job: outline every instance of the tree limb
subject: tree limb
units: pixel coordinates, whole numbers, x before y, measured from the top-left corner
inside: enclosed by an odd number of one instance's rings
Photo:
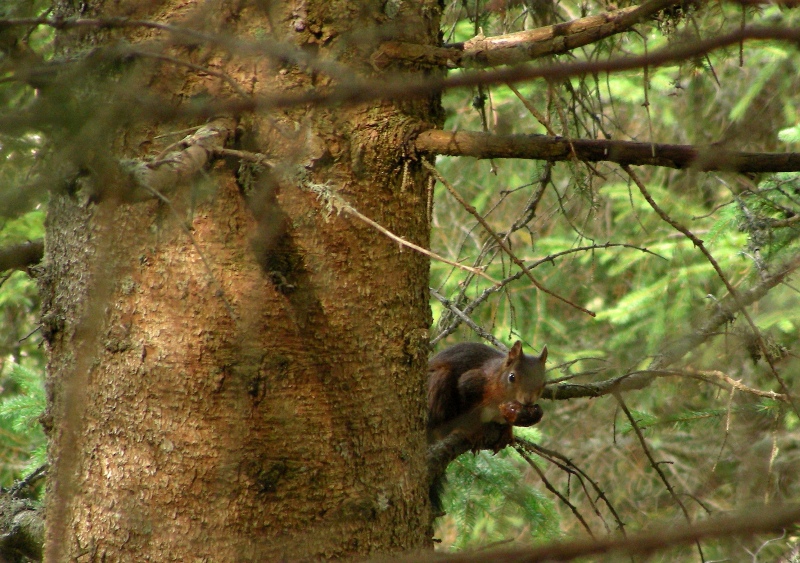
[[[520,563],[548,561],[569,561],[579,558],[611,553],[626,554],[650,554],[657,550],[665,549],[708,539],[742,537],[781,531],[791,527],[800,521],[800,504],[763,505],[735,514],[712,518],[705,521],[681,527],[665,523],[656,524],[653,531],[641,533],[625,539],[612,538],[599,540],[583,540],[550,544],[532,549],[518,549],[493,552],[491,556],[492,560],[514,563]],[[485,552],[473,553],[460,553],[448,557],[446,561],[454,563],[468,563],[487,560],[489,556]]]
[[[38,240],[31,241],[0,248],[0,273],[9,270],[24,270],[40,262],[43,256],[44,246],[43,238]]]
[[[703,171],[720,170],[736,172],[783,172],[800,170],[800,153],[756,153],[731,151],[713,146],[702,147],[612,140],[568,139],[541,135],[498,135],[480,132],[429,130],[421,133],[414,142],[414,146],[418,151],[451,156],[470,156],[481,159],[498,158],[520,158],[553,161],[564,161],[572,159],[574,154],[579,160],[592,162],[607,161],[627,165],[649,165],[680,169],[691,168]]]
[[[618,391],[639,390],[649,385],[658,372],[677,361],[690,351],[698,346],[717,333],[717,329],[732,320],[737,310],[733,299],[729,296],[717,303],[714,311],[705,322],[688,334],[664,347],[659,355],[655,357],[647,370],[624,375],[595,383],[577,384],[566,383],[546,387],[541,397],[552,400],[563,400],[584,397],[598,397]],[[764,297],[771,289],[781,283],[793,272],[800,267],[800,254],[797,254],[782,266],[778,271],[747,290],[739,292],[739,303],[744,307],[752,304]]]
[[[490,66],[521,63],[544,56],[563,53],[628,30],[635,24],[668,7],[680,3],[674,0],[650,0],[642,4],[540,28],[487,38],[477,37],[465,42],[442,47],[393,41],[383,43],[373,55],[371,61],[378,70],[384,68],[394,61],[403,61],[447,68]]]

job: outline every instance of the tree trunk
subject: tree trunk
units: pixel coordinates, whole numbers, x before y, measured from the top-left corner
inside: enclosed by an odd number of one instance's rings
[[[160,140],[157,135],[202,124],[202,119],[152,123],[137,120],[148,109],[123,103],[131,88],[141,96],[161,94],[180,111],[194,101],[233,95],[230,84],[217,74],[197,72],[197,64],[226,73],[252,95],[322,89],[348,79],[346,72],[373,73],[367,61],[381,32],[399,40],[435,45],[438,37],[439,2],[402,2],[398,13],[384,13],[382,1],[315,1],[204,5],[202,14],[189,12],[184,2],[97,1],[84,17],[128,16],[226,34],[242,42],[266,36],[302,46],[316,60],[347,63],[335,71],[294,65],[289,56],[269,57],[273,44],[262,41],[256,56],[242,49],[232,53],[219,45],[172,45],[164,52],[192,63],[194,68],[149,57],[128,67],[108,70],[91,89],[78,88],[80,104],[101,104],[62,139],[59,157],[90,176],[51,196],[43,276],[43,330],[49,346],[47,425],[53,430],[45,554],[46,560],[207,560],[222,561],[337,558],[429,547],[430,543],[425,464],[425,368],[428,351],[428,260],[346,213],[339,213],[328,204],[342,200],[384,227],[418,245],[428,245],[427,180],[420,163],[408,158],[402,143],[414,131],[440,121],[439,101],[377,102],[360,107],[300,109],[244,116],[237,147],[269,155],[276,164],[271,169],[218,159],[203,181],[181,184],[151,200],[126,204],[118,195],[125,178],[107,171],[113,159],[152,157],[179,137]],[[154,41],[150,31],[134,27],[79,36],[62,31],[61,49],[67,54],[110,45],[122,32],[130,43]],[[57,16],[77,16],[63,7]]]

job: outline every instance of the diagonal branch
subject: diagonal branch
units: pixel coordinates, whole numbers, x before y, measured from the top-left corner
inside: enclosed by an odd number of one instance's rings
[[[518,447],[517,452],[537,474],[547,489],[559,498],[562,503],[567,506],[576,518],[584,528],[592,539],[597,539],[591,528],[586,520],[578,510],[576,506],[563,494],[554,487],[546,477],[543,471],[538,466],[524,448]]]
[[[447,259],[433,252],[411,242],[393,233],[371,219],[367,217],[354,208],[340,196],[336,194],[325,186],[318,185],[311,186],[311,190],[328,203],[333,208],[357,218],[396,242],[431,258],[480,276],[486,279],[496,286],[500,284],[500,282],[489,276],[482,270],[478,268],[473,268]]]
[[[418,151],[451,156],[470,156],[481,159],[498,158],[520,158],[553,161],[566,161],[576,157],[582,161],[598,162],[605,161],[628,165],[649,165],[680,169],[691,168],[702,171],[719,170],[738,172],[784,172],[800,170],[800,153],[758,153],[730,151],[714,146],[698,147],[691,145],[675,145],[612,140],[567,139],[542,135],[497,135],[480,132],[430,130],[420,133],[413,145]]]
[[[660,218],[687,237],[700,251],[711,265],[729,292],[729,296],[735,304],[737,309],[742,313],[756,338],[764,358],[771,370],[773,375],[783,390],[796,414],[800,417],[800,410],[794,401],[785,382],[778,373],[771,355],[761,334],[746,308],[740,301],[738,292],[725,275],[718,263],[707,249],[703,241],[693,234],[689,229],[673,220],[654,200],[644,184],[628,165],[623,165],[623,169],[635,183],[643,196]]]
[[[649,0],[641,5],[628,7],[549,26],[515,33],[485,38],[477,37],[469,41],[441,47],[394,41],[383,43],[372,57],[372,64],[378,69],[382,69],[394,61],[402,61],[447,68],[493,66],[526,62],[542,56],[560,54],[628,30],[633,26],[662,10],[680,2],[673,0]]]
[[[517,451],[524,450],[538,455],[571,476],[575,476],[580,482],[589,501],[595,509],[595,513],[602,519],[595,501],[584,483],[588,482],[599,500],[600,498],[611,513],[622,536],[626,536],[625,525],[616,509],[598,483],[570,459],[559,452],[547,448],[531,441],[516,437],[514,446]]]
[[[649,448],[640,428],[619,392],[614,392],[614,396],[617,402],[629,421],[651,466],[656,472],[664,485],[675,502],[680,508],[688,524],[691,525],[692,521],[687,509],[677,494],[660,466],[661,464],[655,460]],[[699,540],[694,540],[702,561],[706,561]]]

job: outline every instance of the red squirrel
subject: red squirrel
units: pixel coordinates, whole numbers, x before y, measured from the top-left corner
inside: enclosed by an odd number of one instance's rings
[[[542,409],[534,402],[541,396],[545,383],[545,363],[547,356],[546,345],[539,356],[526,356],[522,351],[522,343],[518,340],[506,354],[484,344],[474,343],[463,343],[452,346],[437,354],[429,361],[428,374],[428,442],[432,443],[442,439],[454,432],[462,433],[469,438],[475,450],[488,447],[497,451],[513,442],[512,426],[530,426],[542,419]],[[482,431],[489,422],[503,424],[503,433],[498,441],[487,444]]]

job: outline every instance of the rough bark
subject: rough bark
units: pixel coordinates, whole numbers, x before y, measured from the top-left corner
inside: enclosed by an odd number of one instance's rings
[[[45,556],[47,560],[209,560],[222,561],[337,558],[415,549],[430,546],[425,458],[424,385],[429,321],[427,258],[401,247],[370,227],[329,210],[313,189],[322,185],[377,222],[416,244],[428,246],[426,175],[419,163],[406,158],[403,145],[424,123],[435,124],[441,117],[437,99],[368,104],[349,108],[301,108],[278,114],[244,117],[240,147],[272,156],[274,169],[218,160],[200,186],[214,186],[203,195],[196,182],[174,186],[158,200],[124,203],[106,183],[101,192],[79,186],[53,195],[50,205],[42,277],[43,325],[50,352],[48,379],[52,477],[49,488]],[[256,5],[207,4],[202,14],[190,12],[184,3],[95,2],[96,15],[171,21],[234,33],[238,40],[267,35],[299,45],[323,59],[340,62],[359,73],[372,72],[367,60],[378,25],[401,40],[433,43],[438,35],[438,2],[403,3],[399,13],[383,14],[383,2],[318,2],[273,2],[266,14]],[[324,89],[346,79],[345,71],[326,74],[262,54],[228,53],[171,45],[171,55],[209,66],[218,65],[253,94]],[[133,81],[186,104],[196,95],[235,95],[226,79],[189,68],[153,65],[151,74]],[[93,127],[108,132],[115,157],[152,157],[159,133],[203,123],[141,125],[106,121]],[[73,55],[88,43],[101,46],[121,31],[100,30],[60,44]],[[88,183],[125,182],[114,171],[89,178]],[[124,30],[129,41],[146,41],[153,36],[136,28]],[[72,158],[89,159],[108,146],[97,146]]]

